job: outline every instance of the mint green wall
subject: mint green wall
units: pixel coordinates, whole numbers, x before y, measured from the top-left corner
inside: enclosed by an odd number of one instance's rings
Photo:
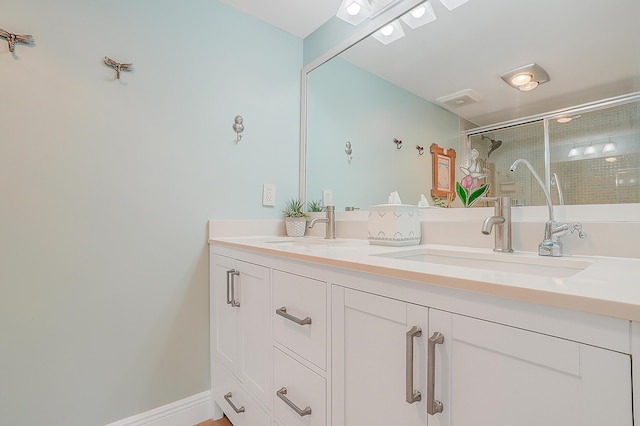
[[[9,31],[35,35],[36,47],[17,46],[14,58],[0,39],[0,199],[0,425],[102,425],[209,389],[209,364],[207,219],[212,218],[280,218],[280,208],[261,207],[262,183],[276,183],[279,201],[298,193],[298,165],[301,40],[212,0],[170,1],[24,0],[2,3],[2,27]],[[134,64],[135,70],[114,81],[115,73],[101,63],[104,56]],[[236,114],[244,115],[246,129],[238,145],[231,127]]]
[[[457,116],[339,58],[335,58],[310,73],[308,86],[307,199],[320,199],[323,189],[333,189],[333,200],[337,210],[343,210],[347,206],[354,206],[365,210],[371,205],[386,203],[390,192],[398,191],[404,204],[417,204],[422,193],[430,197],[432,174],[430,146],[434,142],[443,147],[459,150],[460,137],[459,120]],[[346,141],[351,141],[353,153],[350,163],[344,150]],[[403,149],[397,150],[393,142],[395,137],[403,141]],[[416,145],[424,146],[424,154],[419,157]]]

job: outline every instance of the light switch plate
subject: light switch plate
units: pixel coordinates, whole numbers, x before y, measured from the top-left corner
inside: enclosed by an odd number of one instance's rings
[[[262,203],[263,206],[275,206],[276,202],[276,184],[263,184]]]
[[[328,189],[324,189],[322,192],[322,205],[325,206],[333,205],[333,197],[332,190]]]

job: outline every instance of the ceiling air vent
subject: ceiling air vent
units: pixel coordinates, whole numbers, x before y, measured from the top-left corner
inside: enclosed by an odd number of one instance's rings
[[[470,89],[466,89],[461,91],[448,95],[437,98],[436,101],[437,101],[451,108],[457,108],[482,101],[483,99],[478,93]]]

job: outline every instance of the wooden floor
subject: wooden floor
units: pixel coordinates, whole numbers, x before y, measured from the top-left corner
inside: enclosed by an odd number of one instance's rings
[[[222,418],[222,419],[215,421],[211,419],[205,421],[193,426],[233,426],[231,422],[225,417]]]

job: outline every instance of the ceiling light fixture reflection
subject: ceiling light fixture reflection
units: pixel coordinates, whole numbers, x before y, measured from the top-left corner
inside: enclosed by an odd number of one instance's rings
[[[547,73],[543,68],[536,64],[532,63],[504,73],[500,76],[504,81],[512,87],[521,91],[529,91],[534,89],[540,85],[549,81],[550,79]]]
[[[585,149],[584,154],[585,155],[592,155],[596,153],[596,150],[594,146],[592,145],[590,145]]]
[[[374,33],[372,36],[382,43],[386,45],[398,39],[403,37],[405,34],[399,20],[395,20]]]
[[[373,14],[373,10],[368,0],[343,0],[336,14],[337,17],[353,25],[357,25],[369,17]]]
[[[617,162],[617,158],[615,157],[609,157],[604,160],[611,163]]]
[[[437,19],[431,3],[428,1],[413,9],[409,12],[403,15],[401,18],[410,28],[415,29],[421,26],[433,21]]]

